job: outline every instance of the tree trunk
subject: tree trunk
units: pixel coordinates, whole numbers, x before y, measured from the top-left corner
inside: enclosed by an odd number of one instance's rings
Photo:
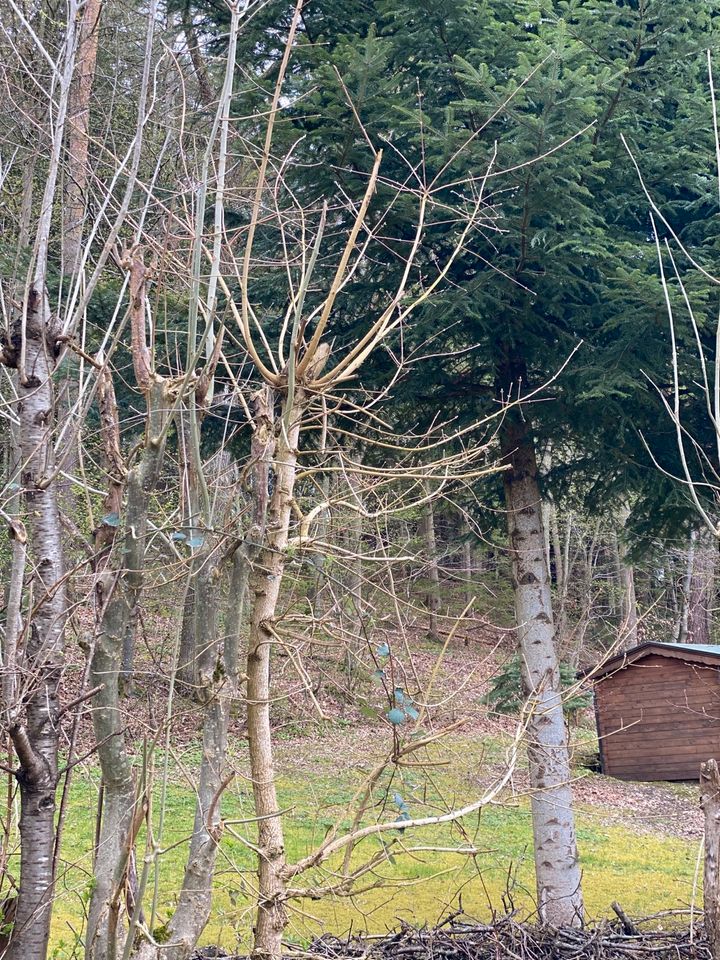
[[[625,647],[632,647],[638,643],[638,619],[634,572],[632,565],[623,562],[622,568],[623,600],[623,618],[625,626],[626,636]]]
[[[127,634],[134,620],[143,588],[149,499],[160,475],[164,454],[168,413],[171,406],[168,382],[153,373],[151,355],[147,346],[145,307],[147,274],[140,249],[133,251],[125,264],[130,274],[130,318],[133,365],[137,384],[145,396],[147,412],[144,445],[140,458],[127,474],[124,484],[127,496],[120,562],[105,562],[101,547],[113,543],[113,527],[107,532],[102,524],[96,532],[96,546],[99,557],[96,589],[98,624],[91,660],[90,681],[97,688],[92,715],[103,784],[101,820],[85,944],[85,960],[115,960],[125,939],[119,923],[123,892],[139,823],[132,766],[126,747],[120,699],[120,675]],[[118,516],[121,510],[124,466],[120,453],[117,408],[110,378],[108,374],[98,387],[103,439],[112,484],[105,506],[114,506]]]
[[[146,392],[148,413],[145,449],[141,460],[131,470],[127,478],[126,530],[119,569],[108,568],[98,577],[97,590],[100,619],[91,662],[91,686],[99,688],[94,700],[92,716],[103,783],[103,804],[97,856],[94,871],[94,884],[89,908],[85,960],[112,960],[122,939],[119,918],[124,882],[133,845],[136,813],[136,792],[131,762],[126,749],[120,695],[120,674],[127,631],[133,624],[143,585],[148,500],[160,474],[164,452],[164,428],[170,403],[166,383],[158,377]]]
[[[87,202],[87,187],[90,168],[88,163],[90,139],[90,102],[96,67],[102,0],[86,0],[79,29],[75,71],[70,90],[67,121],[66,170],[62,208],[62,269],[70,290],[66,291],[66,297],[71,293],[73,281],[79,272],[83,254],[83,232]],[[63,446],[62,467],[66,473],[73,474],[81,454],[79,435],[81,424],[74,415],[80,387],[76,367],[72,355],[67,355],[64,367],[64,389],[61,393],[61,402],[64,409],[60,421],[67,424]],[[74,506],[70,479],[60,478],[61,494],[64,509],[72,510]]]
[[[320,620],[330,609],[332,591],[329,586],[325,569],[326,563],[324,547],[313,549],[310,555],[310,562],[312,566],[312,578],[308,593],[308,598],[313,618]],[[324,508],[316,518],[314,539],[323,542],[327,539],[330,523],[329,508]],[[321,477],[320,484],[324,501],[328,503],[330,499],[330,476],[325,472]]]
[[[205,633],[205,624],[201,611],[205,602],[200,595],[211,588],[211,549],[204,527],[209,524],[209,499],[203,495],[207,492],[200,452],[192,432],[199,430],[198,409],[185,407],[176,419],[181,451],[180,457],[182,484],[184,496],[183,522],[192,552],[183,609],[178,659],[177,680],[184,693],[203,703],[202,691],[203,673],[207,671],[207,664],[214,659],[211,649],[212,645],[202,644],[201,639]]]
[[[255,546],[249,543],[249,534],[244,543],[234,554],[230,579],[228,600],[224,625],[225,635],[224,653],[226,674],[232,678],[236,677],[239,661],[249,578],[249,574],[255,553]]]
[[[504,480],[518,636],[524,685],[531,711],[528,723],[528,745],[538,909],[541,920],[556,925],[580,925],[583,920],[581,881],[573,813],[568,744],[562,704],[559,670],[555,647],[550,585],[544,553],[541,502],[533,440],[528,422],[510,413],[503,424],[502,453],[512,468],[504,473]]]
[[[351,684],[357,673],[356,669],[363,644],[362,636],[364,615],[363,609],[363,491],[358,476],[349,471],[347,478],[350,491],[350,498],[359,509],[350,509],[345,530],[345,542],[348,553],[345,581],[346,597],[341,607],[347,624],[345,640],[345,663],[348,679]]]
[[[422,505],[420,527],[424,546],[425,562],[425,576],[428,581],[428,585],[426,593],[426,604],[429,616],[428,627],[428,638],[437,642],[440,638],[438,615],[440,604],[440,584],[437,557],[437,547],[434,522],[434,511],[431,499]]]
[[[47,953],[54,879],[52,873],[58,742],[58,687],[64,652],[63,645],[67,609],[60,516],[56,484],[48,481],[55,469],[53,441],[54,409],[52,377],[55,366],[55,342],[46,291],[31,286],[28,299],[25,338],[25,380],[20,382],[18,410],[22,464],[21,480],[29,525],[29,556],[34,572],[35,590],[34,595],[35,611],[27,637],[24,666],[30,689],[24,698],[25,718],[20,717],[20,704],[7,704],[11,711],[10,733],[19,759],[21,862],[19,892],[13,933],[6,956],[8,960],[43,959]]]
[[[561,547],[557,510],[553,510],[552,518],[554,523],[553,539],[555,558],[556,592],[556,614],[555,618],[556,632],[556,650],[564,652],[568,638],[572,635],[568,622],[568,605],[571,567],[570,551],[573,528],[573,519],[571,515],[566,516],[565,527],[565,536]]]
[[[714,585],[717,554],[717,545],[708,537],[700,535],[695,546],[694,558],[686,604],[686,633],[685,642],[697,644],[710,644],[712,632],[712,612],[714,596]]]
[[[197,590],[197,612],[205,624],[204,641],[209,650],[203,657],[205,668],[200,671],[202,685],[201,690],[206,701],[203,729],[203,747],[194,823],[187,863],[177,905],[169,926],[169,941],[156,955],[163,960],[187,960],[191,955],[209,919],[212,901],[212,889],[218,845],[221,833],[221,793],[226,782],[224,776],[227,752],[228,723],[232,698],[236,691],[237,661],[233,661],[229,647],[237,649],[233,632],[242,620],[245,591],[241,588],[242,574],[235,566],[225,621],[225,645],[220,644],[218,616],[218,596],[215,587],[220,573],[218,564],[213,564],[207,588]],[[247,562],[239,549],[238,563]],[[239,585],[241,594],[232,593]]]
[[[184,693],[194,697],[197,690],[198,673],[197,662],[196,627],[196,607],[195,598],[198,574],[200,569],[199,559],[202,551],[192,544],[191,549],[190,567],[183,604],[178,656],[177,681]],[[195,528],[200,511],[198,495],[198,477],[195,471],[189,420],[191,414],[183,404],[175,418],[179,449],[179,460],[181,479],[181,495],[183,532],[192,540],[196,533]]]
[[[258,824],[258,900],[254,937],[253,956],[259,960],[277,960],[281,955],[281,941],[287,921],[285,902],[286,884],[285,873],[286,861],[282,823],[277,802],[270,717],[270,653],[275,640],[273,632],[277,605],[284,569],[296,472],[297,450],[302,412],[302,398],[296,394],[293,404],[285,403],[281,420],[273,422],[272,398],[269,390],[262,389],[256,397],[254,442],[264,455],[256,468],[254,486],[255,522],[261,526],[268,494],[269,467],[272,462],[274,478],[262,539],[262,546],[249,578],[250,617],[247,662],[247,704],[249,749],[255,808]]]
[[[623,646],[627,649],[638,644],[638,617],[635,584],[634,567],[627,561],[627,550],[623,543],[622,538],[618,538],[619,564],[620,583],[621,589],[624,642]],[[620,515],[624,530],[630,512],[628,506],[623,506]]]
[[[700,776],[700,802],[704,813],[705,835],[704,885],[703,890],[706,937],[714,960],[720,960],[720,774],[716,760],[711,759],[701,765]]]
[[[475,594],[474,589],[474,561],[470,527],[465,518],[463,518],[461,530],[463,551],[463,568],[465,591],[465,603],[470,605]]]
[[[44,960],[48,945],[54,888],[55,799],[58,776],[59,713],[58,689],[64,657],[64,633],[67,616],[67,602],[54,443],[56,410],[53,383],[60,351],[57,339],[59,325],[50,308],[46,286],[48,254],[69,95],[77,48],[77,5],[73,0],[68,5],[64,47],[54,94],[50,152],[33,248],[34,266],[17,316],[13,317],[9,338],[0,348],[1,362],[18,370],[18,418],[22,468],[20,479],[28,525],[28,565],[33,571],[33,608],[29,613],[22,669],[25,686],[22,698],[6,705],[8,728],[20,765],[16,774],[20,789],[20,878],[13,929],[5,956],[6,960]],[[26,180],[23,201],[31,193]],[[32,212],[23,209],[21,219]]]
[[[212,900],[212,885],[220,833],[220,809],[219,796],[222,789],[227,749],[227,733],[230,702],[226,691],[220,691],[207,709],[203,730],[202,758],[194,823],[187,864],[176,908],[169,926],[169,942],[157,954],[165,960],[188,960],[209,918]]]
[[[698,534],[698,530],[692,530],[688,547],[685,572],[682,583],[681,600],[681,608],[677,626],[677,640],[681,643],[687,642],[688,632],[689,600],[693,574],[696,543]]]
[[[82,255],[82,241],[86,202],[88,174],[90,100],[96,67],[100,17],[103,0],[86,0],[80,27],[75,73],[71,90],[67,123],[68,129],[67,153],[68,166],[62,210],[63,220],[63,245],[64,273],[68,276],[74,276],[79,269]]]
[[[133,687],[135,659],[139,620],[139,609],[136,608],[126,626],[123,640],[119,684],[120,695],[124,697],[132,693]]]
[[[184,694],[193,695],[197,688],[197,673],[195,631],[195,595],[197,570],[195,562],[191,562],[183,603],[179,642],[177,677],[178,684]]]
[[[553,505],[551,516],[552,542],[555,570],[555,582],[559,587],[566,588],[566,578],[564,556],[561,544],[560,531],[557,508]]]
[[[6,709],[16,702],[18,686],[18,655],[21,645],[23,630],[22,610],[27,556],[27,533],[22,520],[22,498],[19,480],[22,461],[18,428],[12,422],[8,431],[7,476],[12,491],[6,508],[12,540],[11,560],[7,580],[5,627],[5,633],[2,649],[2,703]],[[17,378],[15,374],[12,379],[13,389],[17,392]]]
[[[544,498],[542,504],[541,511],[543,524],[544,552],[548,574],[551,584],[552,582],[551,540],[553,504]]]
[[[194,621],[198,630],[197,697],[204,705],[203,744],[194,822],[188,857],[176,908],[168,925],[168,940],[159,948],[145,941],[132,956],[137,960],[187,960],[192,954],[210,916],[216,859],[221,833],[221,795],[228,781],[224,774],[227,755],[228,725],[232,700],[237,693],[239,635],[244,611],[248,573],[252,562],[255,531],[251,530],[246,539],[235,551],[223,623],[224,637],[221,641],[219,626],[219,591],[223,553],[209,530],[225,530],[237,481],[237,470],[228,455],[220,452],[206,464],[214,482],[213,507],[205,537],[206,560],[197,580],[195,592]]]

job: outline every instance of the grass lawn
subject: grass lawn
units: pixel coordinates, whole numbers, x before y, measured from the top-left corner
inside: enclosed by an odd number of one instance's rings
[[[382,932],[405,920],[418,924],[432,923],[457,906],[459,896],[466,913],[483,919],[514,906],[527,915],[534,909],[531,823],[528,802],[522,799],[487,808],[464,823],[462,832],[452,827],[432,828],[396,837],[392,858],[375,871],[373,878],[383,885],[352,898],[293,903],[288,938],[302,943],[323,932],[346,933],[349,929]],[[617,899],[628,913],[643,916],[691,902],[698,843],[662,835],[651,835],[608,822],[595,807],[578,809],[578,836],[583,867],[586,909],[591,918],[609,915],[611,902]],[[52,943],[55,958],[73,958],[90,888],[90,859],[97,794],[97,772],[85,769],[74,782],[63,847],[65,867],[58,885]],[[286,846],[290,860],[306,854],[323,836],[359,783],[360,773],[349,769],[339,773],[327,756],[303,775],[282,772],[280,803],[285,810]],[[253,882],[253,859],[247,847],[226,830],[220,849],[213,917],[202,941],[242,950],[247,947],[251,926],[249,890]],[[194,816],[194,792],[176,770],[168,784],[160,869],[157,929],[171,916],[186,856],[185,841]],[[408,778],[385,785],[389,797],[386,818],[393,816],[393,793],[399,791],[412,812],[431,810],[441,796],[466,803],[478,793],[458,767],[461,758],[466,771],[479,756],[497,752],[471,738],[453,742],[454,759],[445,767],[434,768],[430,780]],[[223,813],[228,820],[250,818],[252,813],[249,783],[239,777],[226,792]],[[429,849],[406,852],[417,847],[456,847],[463,843],[481,851],[473,856]],[[251,824],[234,824],[233,829],[252,841],[255,833]],[[303,878],[303,886],[330,880],[328,871]],[[154,822],[159,822],[159,788],[155,792]],[[380,841],[371,838],[364,851],[377,852]],[[151,871],[146,900],[150,903],[154,877]]]

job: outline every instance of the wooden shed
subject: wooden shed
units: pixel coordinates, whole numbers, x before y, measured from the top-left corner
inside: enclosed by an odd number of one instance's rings
[[[586,674],[594,683],[595,709],[603,773],[625,780],[697,780],[701,762],[710,758],[720,759],[720,646],[646,642],[616,656]]]

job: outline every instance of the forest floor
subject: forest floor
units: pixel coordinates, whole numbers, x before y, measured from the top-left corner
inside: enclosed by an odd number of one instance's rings
[[[288,941],[303,944],[324,933],[385,932],[403,923],[434,924],[460,906],[481,921],[514,909],[521,918],[533,918],[533,862],[527,774],[522,756],[499,798],[460,826],[430,828],[414,835],[394,836],[389,858],[372,873],[373,887],[356,896],[316,901],[304,899],[291,906]],[[442,649],[428,641],[419,630],[378,629],[372,641],[379,650],[385,642],[393,648],[393,682],[419,701],[434,704],[421,719],[425,733],[451,727],[453,732],[422,752],[423,767],[392,768],[374,791],[382,820],[396,818],[399,799],[414,816],[442,812],[473,801],[504,772],[518,719],[489,713],[485,698],[490,680],[510,654],[509,632],[478,620]],[[572,727],[577,824],[588,916],[596,918],[611,916],[611,903],[617,900],[630,915],[642,916],[700,906],[697,867],[702,824],[696,784],[628,784],[591,772],[582,764],[597,747],[591,711],[586,711]],[[287,852],[290,860],[307,854],[336,820],[347,823],[345,809],[370,767],[391,750],[395,729],[384,718],[383,687],[370,675],[359,680],[351,696],[338,661],[321,648],[304,652],[313,692],[298,677],[289,658],[278,657],[274,667],[280,695],[273,708],[281,805],[285,811]],[[130,736],[157,742],[153,760],[153,820],[156,839],[164,851],[150,873],[146,899],[150,913],[155,867],[160,871],[154,927],[160,929],[171,913],[181,880],[193,817],[199,750],[199,709],[190,699],[178,698],[168,739],[161,730],[168,688],[153,663],[141,663],[134,695],[127,700],[127,723]],[[220,851],[213,917],[203,940],[239,953],[247,946],[251,923],[252,858],[246,844],[254,838],[244,719],[240,713],[232,720],[229,762],[237,773],[222,801],[227,824]],[[89,887],[98,772],[92,757],[75,769],[62,850],[65,863],[59,881],[53,933],[54,958],[77,957]],[[165,614],[146,626],[155,641],[174,632]],[[90,724],[82,722],[78,753],[93,746]],[[307,884],[328,882],[329,872],[307,876]],[[367,853],[376,854],[379,842],[369,840]],[[400,736],[411,737],[410,723]]]

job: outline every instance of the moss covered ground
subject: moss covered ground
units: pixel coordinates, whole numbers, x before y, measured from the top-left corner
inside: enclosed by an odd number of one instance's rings
[[[533,912],[532,836],[528,801],[520,792],[466,820],[462,828],[436,827],[395,837],[391,856],[370,877],[375,887],[353,897],[298,901],[292,905],[288,939],[303,943],[325,931],[341,934],[351,929],[383,932],[405,921],[417,924],[432,923],[460,905],[467,913],[481,919],[514,908],[527,917]],[[698,841],[675,836],[665,823],[652,832],[622,821],[622,792],[610,817],[605,808],[581,803],[578,812],[578,836],[583,867],[586,908],[591,917],[609,916],[611,901],[618,900],[629,914],[644,915],[688,905],[692,900]],[[286,757],[302,749],[307,757],[302,769],[283,768],[280,799],[285,815],[287,848],[290,859],[305,855],[322,837],[359,785],[362,764],[334,765],[331,753],[312,758],[312,744],[285,743]],[[52,945],[54,957],[64,960],[80,955],[78,945],[89,891],[93,827],[97,798],[97,773],[91,767],[78,774],[73,785],[63,845],[63,868],[57,891]],[[254,840],[252,824],[231,823],[221,843],[213,916],[203,940],[241,951],[247,945],[251,927],[252,854],[239,837]],[[501,745],[468,738],[454,741],[452,758],[425,777],[419,775],[384,783],[387,817],[393,817],[393,797],[399,790],[413,813],[460,800],[467,803],[482,787],[467,773],[502,752]],[[167,783],[155,929],[161,928],[171,915],[186,856],[186,840],[194,815],[193,764],[198,759],[190,753],[179,768],[173,765]],[[240,775],[226,793],[222,814],[230,821],[247,819],[252,815],[249,783]],[[161,783],[154,790],[154,823],[159,826]],[[146,899],[149,911],[154,878],[150,870]],[[327,873],[308,878],[308,882],[327,882],[333,867]],[[378,840],[369,840],[364,853],[378,851]],[[463,852],[449,852],[448,848],[460,846]]]

